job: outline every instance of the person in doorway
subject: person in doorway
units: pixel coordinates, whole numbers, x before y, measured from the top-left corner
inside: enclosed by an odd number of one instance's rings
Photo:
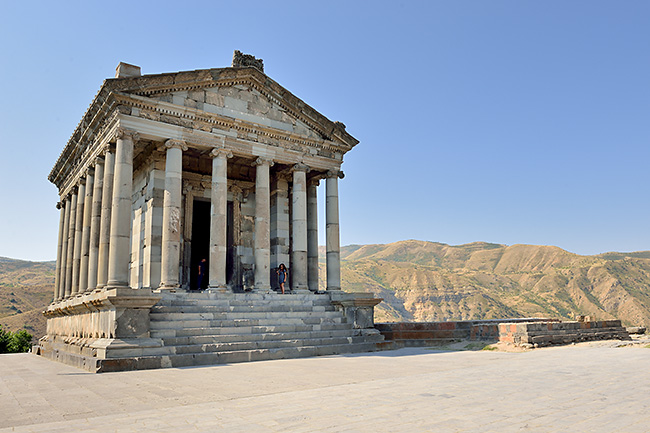
[[[199,263],[198,268],[197,289],[199,291],[203,290],[203,280],[205,275],[207,263],[207,261],[204,257]]]
[[[281,263],[276,271],[278,275],[278,279],[280,287],[282,294],[285,294],[285,282],[287,281],[287,277],[288,275],[287,270],[284,264],[282,263]]]

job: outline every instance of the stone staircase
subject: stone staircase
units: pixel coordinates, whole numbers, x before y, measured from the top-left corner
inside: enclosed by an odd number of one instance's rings
[[[150,318],[151,338],[163,340],[163,347],[157,348],[155,357],[160,359],[160,367],[174,367],[215,364],[362,352],[376,350],[384,338],[376,329],[355,329],[352,324],[348,323],[344,314],[333,306],[328,295],[304,294],[281,295],[273,293],[266,294],[252,293],[164,293],[162,299],[151,309]]]

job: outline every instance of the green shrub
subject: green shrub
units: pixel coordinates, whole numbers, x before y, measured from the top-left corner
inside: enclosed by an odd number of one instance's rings
[[[14,333],[10,331],[4,331],[0,325],[0,353],[21,353],[28,352],[31,346],[31,343],[33,336],[23,329]]]

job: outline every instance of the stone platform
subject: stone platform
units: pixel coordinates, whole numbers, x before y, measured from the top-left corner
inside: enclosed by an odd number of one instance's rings
[[[646,433],[650,424],[650,398],[644,388],[650,381],[650,349],[642,348],[647,342],[638,347],[617,347],[622,342],[595,342],[515,353],[480,351],[444,351],[421,348],[409,348],[391,351],[196,367],[94,374],[28,354],[0,355],[0,432],[114,433],[153,432],[348,432],[437,432],[490,433],[541,432]]]
[[[34,349],[37,354],[94,372],[149,369],[203,365],[373,351],[380,347],[384,337],[372,326],[372,307],[380,300],[366,296],[346,294],[313,294],[309,292],[287,295],[272,293],[146,293],[136,290],[119,294],[89,295],[66,301],[65,305],[51,307],[47,334]],[[139,307],[122,311],[113,307],[130,294],[135,296]],[[69,329],[78,330],[84,328],[85,332],[70,334]],[[111,320],[116,329],[122,328],[122,334],[111,328]],[[143,298],[152,305],[143,305]]]

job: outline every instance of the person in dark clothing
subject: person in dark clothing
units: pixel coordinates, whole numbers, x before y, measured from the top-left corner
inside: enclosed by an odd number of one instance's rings
[[[287,279],[288,275],[287,269],[283,263],[277,268],[278,279],[282,293],[283,294],[285,294],[285,283]]]
[[[207,263],[207,261],[204,257],[200,262],[198,266],[197,290],[203,290],[203,280],[205,275]]]

